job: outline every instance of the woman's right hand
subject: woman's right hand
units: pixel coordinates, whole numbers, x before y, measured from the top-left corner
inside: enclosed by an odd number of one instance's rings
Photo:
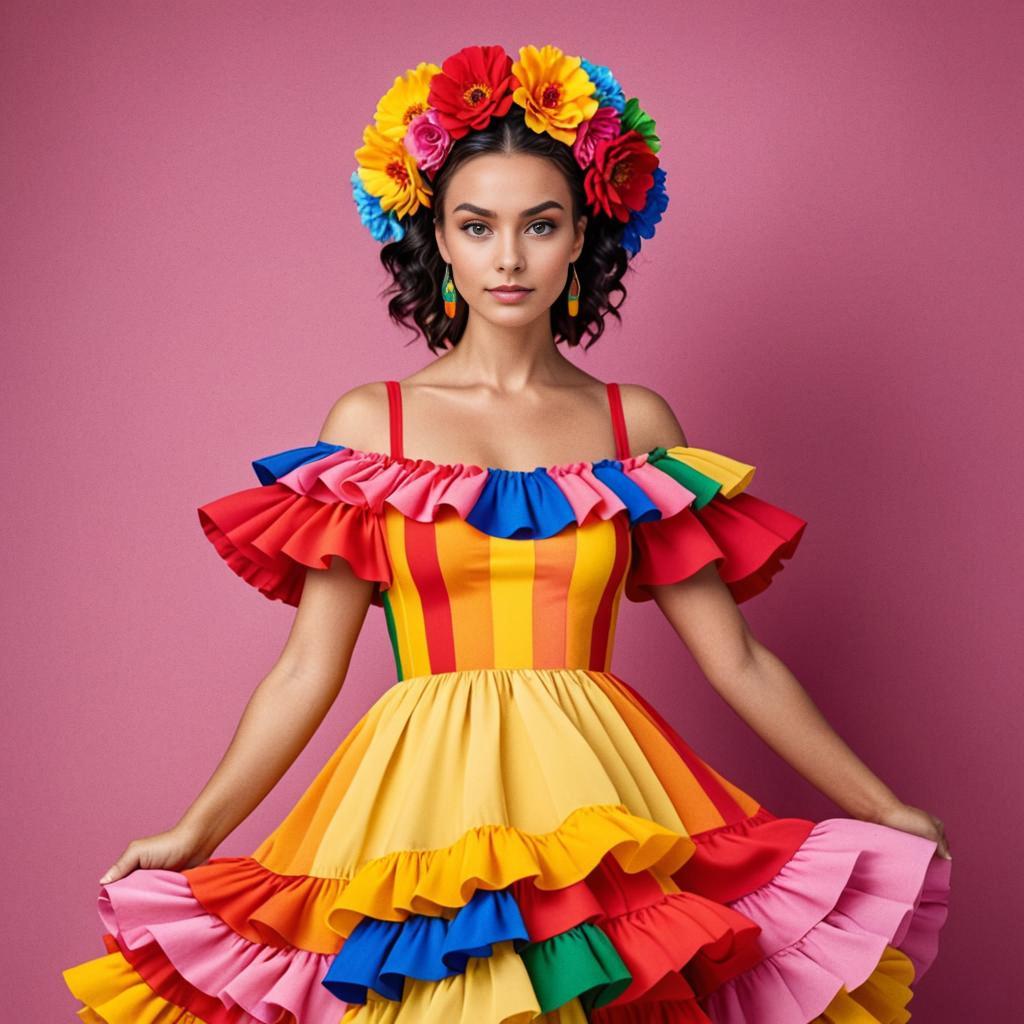
[[[203,863],[212,853],[208,839],[195,829],[186,826],[178,825],[166,831],[131,841],[117,860],[100,879],[100,884],[107,884],[128,874],[137,868],[152,869],[160,868],[177,871]]]

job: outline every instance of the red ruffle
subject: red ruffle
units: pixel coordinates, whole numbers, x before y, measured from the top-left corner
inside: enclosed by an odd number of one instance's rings
[[[764,590],[783,567],[782,560],[792,557],[807,525],[804,519],[744,491],[728,499],[719,494],[699,509],[688,507],[667,518],[638,523],[633,529],[633,555],[625,586],[626,598],[638,602],[654,599],[649,586],[670,584],[685,579],[710,562],[717,562],[718,572],[738,604]]]
[[[229,493],[197,508],[203,531],[230,568],[239,576],[270,599],[298,606],[307,568],[328,569],[334,556],[342,556],[360,578],[376,582],[371,602],[381,606],[380,590],[390,586],[391,576],[381,518],[364,506],[340,502],[325,503],[297,493],[279,482]]]
[[[120,953],[147,986],[173,1007],[179,1007],[186,1013],[205,1024],[254,1024],[255,1018],[238,1005],[227,1007],[220,999],[199,990],[180,975],[156,942],[149,942],[133,949],[112,933],[104,933],[102,939],[108,954]]]

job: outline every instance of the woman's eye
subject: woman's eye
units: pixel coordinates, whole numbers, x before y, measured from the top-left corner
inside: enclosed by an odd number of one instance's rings
[[[486,230],[487,226],[481,222],[470,222],[462,226],[462,230],[474,237],[483,237],[483,233],[474,231],[473,228],[481,228]],[[531,229],[537,227],[544,227],[549,228],[552,230],[533,233],[543,235],[549,234],[554,230],[556,226],[552,221],[537,221],[530,225]]]

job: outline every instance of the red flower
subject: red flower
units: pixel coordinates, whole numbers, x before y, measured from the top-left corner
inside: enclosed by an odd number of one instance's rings
[[[464,137],[470,130],[484,129],[492,116],[501,117],[507,113],[512,103],[512,91],[518,84],[511,72],[512,59],[500,45],[466,47],[446,59],[441,66],[441,71],[430,79],[428,105],[437,111],[440,123],[454,139]]]
[[[660,160],[651,150],[642,135],[637,130],[631,130],[615,138],[603,140],[596,147],[592,164],[585,177],[584,184],[587,200],[593,207],[622,222],[628,221],[632,211],[644,209],[647,191],[654,185],[653,172]]]

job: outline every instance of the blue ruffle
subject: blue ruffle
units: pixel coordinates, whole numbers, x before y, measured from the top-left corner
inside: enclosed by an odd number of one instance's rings
[[[511,889],[493,890],[478,889],[468,903],[459,909],[453,919],[414,914],[402,922],[385,921],[365,916],[346,939],[321,982],[333,994],[347,1003],[366,1004],[368,988],[385,998],[397,1001],[402,1000],[405,977],[434,981],[465,972],[469,957],[491,957],[495,943],[511,939],[517,952],[530,941],[526,926]]]
[[[576,519],[572,506],[555,481],[542,466],[530,471],[518,471],[495,468],[488,469],[488,478],[475,503],[465,518],[467,522],[491,536],[513,539],[540,539],[554,536]],[[591,464],[594,476],[612,490],[625,505],[631,524],[661,517],[661,512],[640,487],[623,472],[621,460],[603,459]]]
[[[340,450],[344,447],[319,440],[315,445],[284,450],[252,461],[252,465],[260,482],[265,485],[273,484],[280,477],[301,465],[320,459]]]

